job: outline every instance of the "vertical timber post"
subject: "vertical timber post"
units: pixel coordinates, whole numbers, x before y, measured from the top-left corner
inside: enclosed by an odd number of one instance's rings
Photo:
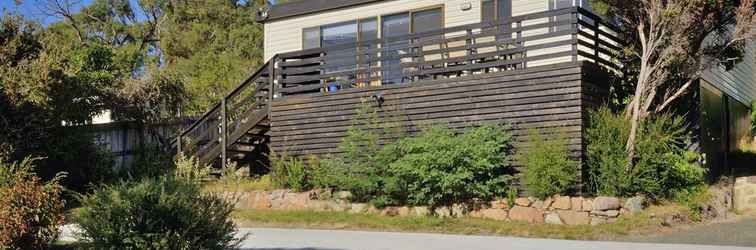
[[[577,11],[573,12],[571,16],[572,40],[572,62],[577,62],[578,58],[578,29],[579,31],[578,24],[578,18],[579,14]]]
[[[220,138],[221,142],[221,164],[222,169],[226,165],[227,161],[227,106],[226,99],[225,95],[222,99],[221,104],[221,134]]]
[[[600,28],[600,24],[599,20],[594,18],[593,23],[594,21],[594,36],[595,42],[594,40],[595,46],[595,56],[594,63],[599,66],[600,52]]]

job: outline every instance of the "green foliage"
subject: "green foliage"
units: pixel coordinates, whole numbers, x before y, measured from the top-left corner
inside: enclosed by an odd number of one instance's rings
[[[399,137],[404,133],[403,126],[398,120],[399,115],[384,112],[384,117],[380,117],[377,110],[366,100],[356,110],[355,117],[345,136],[337,148],[340,154],[328,157],[320,162],[319,166],[315,169],[316,185],[321,188],[334,188],[348,190],[353,193],[353,199],[360,202],[370,201],[379,207],[403,202],[394,198],[402,195],[384,195],[390,193],[398,192],[397,184],[398,180],[391,175],[388,169],[389,165],[397,156],[383,149],[382,143],[391,143],[386,139]]]
[[[6,163],[4,159],[0,159],[0,249],[44,249],[58,237],[60,227],[64,222],[64,202],[61,198],[62,187],[58,184],[63,175],[59,175],[47,183],[42,182],[33,172],[35,159],[26,157],[22,162]]]
[[[631,188],[632,177],[624,173],[625,169],[628,164],[627,155],[625,152],[625,143],[629,135],[630,125],[620,114],[616,114],[606,107],[602,107],[597,110],[590,113],[589,122],[589,126],[586,130],[586,156],[588,179],[588,185],[589,190],[595,193],[613,196],[628,195],[633,195],[627,191]]]
[[[507,204],[509,208],[513,208],[515,206],[515,202],[519,195],[519,191],[515,188],[514,187],[510,187],[507,191],[506,194],[507,200]]]
[[[502,126],[486,125],[469,129],[459,136],[452,130],[444,126],[435,125],[424,129],[418,136],[403,139],[386,147],[390,154],[398,156],[396,160],[389,164],[390,173],[405,186],[400,190],[406,190],[408,203],[413,205],[444,206],[460,203],[469,203],[475,201],[487,201],[505,193],[510,179],[509,172],[511,145],[511,137]]]
[[[590,126],[587,130],[587,139],[588,145],[587,156],[590,187],[592,191],[602,195],[631,196],[639,193],[655,199],[672,198],[678,193],[685,193],[705,185],[706,170],[698,163],[700,154],[685,150],[685,142],[689,140],[682,117],[664,114],[647,119],[641,124],[635,148],[636,153],[631,165],[627,163],[623,149],[627,136],[628,125],[624,121],[621,115],[612,113],[607,109],[603,108],[591,114]]]
[[[175,168],[173,172],[175,178],[194,183],[199,183],[210,175],[211,167],[206,165],[200,165],[194,156],[187,157],[182,154],[180,154],[175,162]]]
[[[551,196],[565,193],[576,182],[580,168],[578,162],[570,158],[565,134],[562,132],[555,133],[558,138],[547,140],[540,131],[531,128],[528,132],[529,144],[520,151],[518,155],[518,159],[524,168],[523,175],[523,182],[529,192],[539,198],[544,199]]]
[[[202,192],[199,185],[195,182],[169,176],[147,179],[137,182],[122,182],[117,184],[103,186],[93,193],[79,198],[83,207],[76,215],[76,221],[83,229],[79,240],[97,249],[236,249],[242,239],[235,239],[236,228],[231,218],[234,204],[215,194]]]
[[[303,191],[310,188],[310,184],[308,181],[309,172],[302,160],[296,157],[292,157],[282,153],[281,155],[272,152],[271,157],[272,168],[270,174],[273,185],[282,188],[289,188],[298,191]]]

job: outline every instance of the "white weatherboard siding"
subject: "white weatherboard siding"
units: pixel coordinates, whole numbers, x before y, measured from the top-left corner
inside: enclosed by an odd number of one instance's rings
[[[481,22],[481,0],[391,0],[371,4],[361,5],[355,7],[326,11],[316,14],[312,14],[272,21],[265,23],[265,38],[264,43],[266,60],[279,53],[302,50],[302,30],[306,28],[342,22],[391,14],[412,10],[438,6],[444,6],[444,27],[450,27]],[[549,0],[512,0],[513,9],[511,13],[515,16],[545,11],[549,10]],[[533,56],[556,53],[571,50],[571,46],[562,46],[553,48],[529,51],[527,56]],[[570,61],[571,57],[561,57],[559,58],[552,58],[530,63],[529,66],[533,66]],[[525,45],[534,45],[562,40],[571,39],[570,35],[529,42]],[[523,36],[529,36],[547,33],[549,29],[545,28],[540,30],[534,30],[524,33]],[[524,26],[547,22],[547,17],[540,20],[534,20],[523,22]],[[590,9],[585,2],[587,0],[575,0],[575,5]],[[467,11],[460,8],[464,4],[470,4],[471,8]]]

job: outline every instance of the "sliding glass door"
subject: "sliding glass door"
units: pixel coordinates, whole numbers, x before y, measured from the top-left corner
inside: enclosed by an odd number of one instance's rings
[[[405,81],[405,73],[401,64],[404,61],[411,61],[411,58],[402,58],[402,56],[412,52],[408,47],[410,39],[397,39],[395,38],[408,35],[411,33],[423,33],[443,28],[443,21],[442,8],[434,8],[434,9],[406,12],[382,17],[381,28],[381,36],[388,41],[384,45],[386,49],[384,50],[384,60],[382,60],[383,84],[390,84],[401,83]],[[434,37],[427,37],[426,39],[431,39]]]

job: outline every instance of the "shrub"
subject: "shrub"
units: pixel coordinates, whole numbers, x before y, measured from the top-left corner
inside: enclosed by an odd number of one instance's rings
[[[174,163],[175,169],[171,172],[176,178],[181,179],[192,182],[198,183],[205,179],[210,175],[211,171],[211,167],[206,165],[200,165],[194,156],[187,157],[182,154],[180,154]]]
[[[303,191],[311,187],[308,180],[308,172],[302,160],[296,157],[292,157],[285,154],[279,155],[273,152],[271,155],[272,169],[271,174],[272,184],[280,188],[289,188],[296,191]]]
[[[570,157],[564,132],[553,133],[558,137],[550,140],[545,139],[543,133],[531,128],[528,132],[528,138],[529,144],[520,151],[518,155],[518,159],[524,168],[523,175],[523,182],[529,192],[539,198],[546,198],[558,194],[562,194],[572,187],[576,181],[578,176],[579,166],[578,162],[570,158]]]
[[[50,182],[44,183],[33,173],[35,159],[27,158],[22,161],[9,164],[5,163],[0,158],[0,249],[47,249],[47,245],[51,243],[58,237],[60,227],[64,222],[63,210],[65,205],[61,198],[61,192],[62,188],[59,184],[60,174]]]
[[[103,186],[92,194],[79,197],[82,207],[75,217],[82,230],[79,240],[97,249],[222,249],[237,248],[242,239],[234,239],[236,228],[230,217],[235,205],[215,194],[201,192],[200,187],[195,181],[187,180],[168,175],[163,177],[144,179],[138,182],[122,182],[117,184]]]
[[[629,127],[621,115],[613,113],[606,108],[602,108],[590,115],[590,125],[586,132],[589,187],[594,192],[602,195],[623,196],[631,196],[637,194],[643,194],[655,199],[672,198],[680,192],[689,192],[705,184],[705,177],[706,171],[697,163],[700,157],[698,153],[687,151],[685,147],[686,143],[689,139],[682,117],[667,114],[663,114],[648,118],[640,124],[635,149],[635,156],[632,160],[632,164],[628,164],[624,146],[628,136]]]
[[[627,156],[625,149],[625,143],[629,135],[630,125],[621,115],[613,113],[608,107],[602,107],[597,110],[590,113],[589,118],[589,125],[586,131],[586,145],[587,187],[591,192],[611,196],[620,196],[626,194],[630,184],[630,180],[629,176],[624,174],[624,169],[628,165]]]
[[[437,125],[426,128],[416,137],[403,139],[387,147],[390,154],[398,156],[396,160],[389,164],[390,171],[400,182],[402,190],[406,190],[408,202],[413,205],[442,206],[448,206],[458,203],[468,203],[476,201],[487,201],[497,196],[502,196],[506,191],[511,178],[509,169],[511,148],[510,144],[512,139],[503,126],[487,125],[467,130],[464,134],[458,135],[452,130],[444,126]]]
[[[380,118],[376,110],[364,101],[356,111],[356,115],[346,135],[338,146],[339,155],[331,155],[321,161],[318,167],[314,169],[314,175],[316,187],[323,188],[332,188],[350,191],[353,195],[353,200],[360,202],[371,202],[378,207],[387,205],[398,204],[402,202],[393,198],[397,195],[386,195],[386,191],[392,192],[396,186],[396,179],[392,177],[388,171],[388,166],[396,157],[385,152],[381,144],[381,138],[392,138],[399,137],[403,134],[402,125],[397,125],[398,122],[386,121]],[[382,143],[392,143],[387,140]]]

